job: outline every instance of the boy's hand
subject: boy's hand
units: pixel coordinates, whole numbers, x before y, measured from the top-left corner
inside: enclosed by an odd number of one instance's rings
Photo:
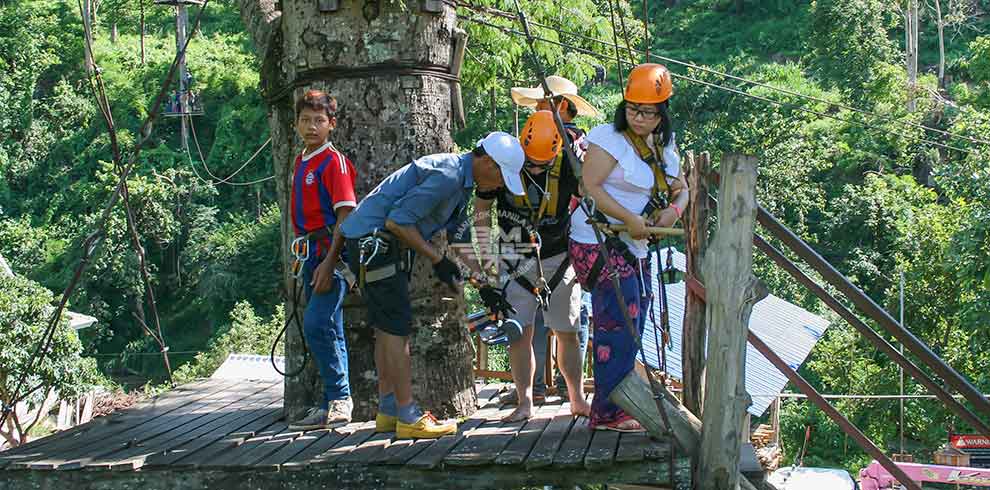
[[[325,294],[332,288],[334,276],[335,259],[334,261],[328,256],[315,268],[310,285],[314,288],[314,294]]]

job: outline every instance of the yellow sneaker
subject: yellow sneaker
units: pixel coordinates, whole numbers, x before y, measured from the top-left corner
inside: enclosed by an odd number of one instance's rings
[[[395,432],[398,419],[398,417],[385,414],[378,412],[375,421],[375,432],[378,433]]]
[[[453,422],[446,424],[441,424],[430,412],[425,412],[421,418],[416,422],[412,424],[407,424],[400,421],[396,422],[396,439],[432,439],[439,438],[445,435],[452,434],[457,431],[457,425]]]

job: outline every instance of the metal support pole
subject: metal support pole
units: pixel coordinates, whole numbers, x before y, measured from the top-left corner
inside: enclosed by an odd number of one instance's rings
[[[183,150],[188,151],[189,147],[188,141],[189,137],[189,124],[186,118],[185,114],[189,113],[191,108],[188,105],[187,69],[185,57],[183,52],[178,61],[178,82],[177,84],[179,97],[177,109],[180,113],[181,129],[181,146]],[[185,5],[179,3],[176,7],[176,40],[177,50],[185,46],[187,35],[188,15]]]

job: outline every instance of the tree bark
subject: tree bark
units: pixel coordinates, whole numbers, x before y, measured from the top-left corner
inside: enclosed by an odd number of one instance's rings
[[[437,75],[424,74],[421,70],[449,71],[456,15],[447,4],[439,14],[422,13],[418,2],[341,2],[337,11],[320,13],[317,2],[293,0],[239,0],[241,14],[261,61],[261,85],[268,101],[278,198],[282,211],[283,263],[288,264],[287,243],[294,237],[287,210],[294,158],[302,146],[294,132],[293,100],[309,88],[323,89],[338,99],[338,124],[330,139],[355,163],[358,172],[357,191],[361,197],[392,172],[421,155],[452,151],[450,82]],[[412,336],[413,391],[418,403],[442,417],[466,415],[475,409],[470,338],[463,324],[464,313],[463,298],[443,302],[429,264],[417,258],[410,286],[416,330]],[[373,361],[373,332],[365,320],[365,311],[356,295],[346,299],[344,314],[350,361],[350,379],[356,419],[370,419],[377,406],[376,372]],[[312,361],[301,376],[285,379],[285,406],[288,417],[294,417],[316,404],[322,393],[322,383]],[[286,368],[293,371],[303,362],[303,343],[294,324],[289,326],[286,337]],[[291,282],[285,274],[285,289],[291,292]],[[285,311],[293,309],[291,294]],[[420,70],[410,74],[408,67]]]
[[[741,445],[745,439],[741,430],[746,408],[752,403],[745,389],[745,359],[748,324],[753,305],[766,291],[752,273],[753,237],[757,206],[755,195],[757,171],[756,158],[730,154],[723,161],[719,194],[718,219],[719,227],[704,258],[704,283],[707,288],[707,317],[710,333],[707,352],[708,374],[706,382],[700,457],[695,480],[696,488],[703,490],[734,490],[740,485],[739,462]]]
[[[705,301],[689,286],[685,291],[685,313],[683,322],[682,349],[682,363],[683,403],[688,410],[697,415],[703,414],[703,402],[705,367],[705,350],[707,334]],[[701,277],[702,260],[708,245],[709,199],[708,177],[710,170],[710,162],[708,153],[703,153],[696,157],[689,151],[687,157],[688,178],[691,197],[684,220],[687,233],[686,257],[687,281],[694,281]]]

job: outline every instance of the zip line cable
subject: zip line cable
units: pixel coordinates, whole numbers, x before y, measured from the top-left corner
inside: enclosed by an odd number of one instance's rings
[[[975,154],[974,150],[962,148],[916,136],[906,134],[879,127],[866,122],[843,118],[827,113],[805,108],[797,104],[793,103],[778,101],[746,92],[738,89],[700,80],[689,76],[671,72],[671,76],[718,89],[734,93],[742,96],[811,114],[888,133],[935,146],[968,154]],[[599,52],[533,35],[533,39],[608,61],[610,57]],[[511,28],[495,24],[472,17],[459,17],[460,19],[499,30],[505,33],[523,37],[525,34]],[[610,47],[615,45],[604,40],[597,43]]]
[[[167,91],[175,76],[179,60],[184,56],[190,42],[195,36],[206,8],[211,0],[205,0],[195,19],[192,33],[176,55],[151,105],[151,110],[141,127],[141,137],[137,140],[127,164],[122,166],[116,188],[105,204],[95,230],[82,242],[83,255],[50,318],[41,342],[29,360],[27,367],[21,374],[11,393],[11,401],[0,406],[0,427],[5,423],[14,406],[40,388],[42,384],[25,393],[21,393],[27,380],[28,373],[32,372],[35,362],[43,359],[48,353],[54,334],[69,298],[74,291],[82,275],[106,233],[106,228],[111,212],[123,195],[127,177],[136,165],[141,150],[150,138],[152,123],[158,115]],[[109,109],[101,107],[101,111]]]
[[[204,168],[210,177],[214,179],[213,184],[224,184],[234,186],[247,186],[256,184],[276,178],[274,175],[248,182],[230,182],[230,180],[250,164],[272,140],[271,136],[255,151],[253,155],[236,170],[224,179],[214,174],[208,166],[200,145],[193,121],[191,116],[185,115],[188,121],[195,146],[201,162]],[[190,154],[190,163],[192,161]],[[187,154],[189,150],[187,146]]]
[[[666,62],[678,65],[782,93],[791,96],[820,103],[854,112],[859,114],[924,130],[929,131],[949,137],[958,138],[974,143],[990,146],[990,140],[972,137],[881,114],[838,102],[831,101],[818,97],[797,92],[781,87],[741,77],[689,62],[656,54],[648,51],[629,47],[631,51],[644,55],[648,58]],[[461,7],[479,13],[512,20],[515,19],[515,14],[490,7],[476,5],[459,0],[444,0],[449,4],[456,7]],[[554,31],[561,35],[569,36],[600,44],[618,49],[627,49],[619,46],[617,40],[612,43],[583,34],[568,31],[559,27],[539,23],[530,20],[530,24],[542,28]],[[489,26],[505,29],[505,27],[492,24]],[[552,41],[535,37],[541,41],[554,43]],[[460,17],[470,21],[470,18]]]

